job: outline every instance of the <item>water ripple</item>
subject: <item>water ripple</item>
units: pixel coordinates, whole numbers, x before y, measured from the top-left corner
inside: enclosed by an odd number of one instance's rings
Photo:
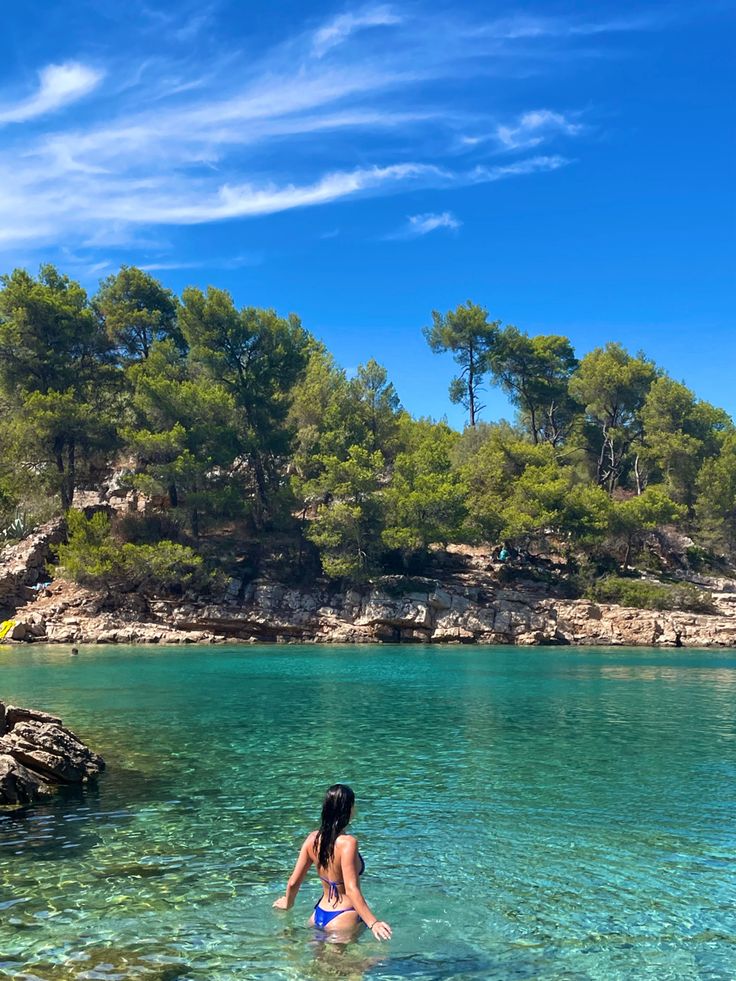
[[[64,791],[49,803],[0,816],[0,978],[49,981],[139,979],[191,981],[354,979],[545,979],[561,981],[733,980],[735,947],[736,663],[733,652],[448,650],[385,648],[189,649],[175,652],[143,649],[83,650],[76,660],[49,649],[7,653],[0,662],[0,689],[9,701],[52,707],[113,764],[96,789]],[[282,888],[302,835],[315,825],[321,789],[337,779],[353,783],[359,795],[356,828],[367,863],[365,887],[371,906],[394,925],[395,941],[380,947],[368,936],[349,946],[320,943],[304,925],[319,890],[310,878],[293,912],[277,917],[269,907]]]

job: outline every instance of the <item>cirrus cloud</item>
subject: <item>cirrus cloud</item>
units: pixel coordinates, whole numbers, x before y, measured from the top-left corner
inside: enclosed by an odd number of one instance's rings
[[[402,17],[386,4],[373,7],[365,7],[353,12],[347,12],[336,17],[324,25],[315,32],[313,38],[313,52],[317,57],[321,57],[330,49],[340,44],[356,31],[372,27],[391,26],[401,23]]]
[[[10,105],[0,105],[0,124],[25,122],[55,111],[78,100],[95,89],[103,78],[103,72],[77,62],[68,62],[61,64],[50,64],[38,72],[39,82],[37,92],[21,101]]]
[[[439,229],[444,229],[452,231],[457,231],[463,223],[450,211],[445,211],[441,213],[427,213],[408,216],[407,222],[402,228],[387,237],[391,239],[407,239],[421,237]]]
[[[350,8],[320,25],[296,31],[250,59],[237,58],[234,45],[224,40],[202,76],[200,63],[182,61],[181,45],[161,40],[161,53],[144,61],[109,51],[105,70],[116,79],[115,91],[96,96],[104,72],[74,59],[42,68],[35,93],[13,103],[0,101],[0,125],[41,120],[32,126],[10,126],[0,152],[0,248],[9,255],[17,245],[42,251],[63,243],[92,250],[127,248],[134,239],[143,247],[164,228],[251,218],[365,197],[477,185],[557,170],[571,162],[566,154],[527,153],[547,140],[572,140],[584,132],[574,112],[534,108],[504,120],[504,87],[495,81],[507,71],[511,79],[528,57],[539,72],[541,52],[520,46],[516,34],[451,16],[380,4]],[[460,223],[452,212],[430,207],[410,217],[400,235],[414,238],[436,231],[456,231]],[[447,95],[448,87],[470,73],[489,95],[488,101]],[[490,135],[466,139],[467,166],[457,168],[456,155],[461,133],[470,129]],[[390,30],[390,43],[377,44],[375,28]],[[567,21],[559,22],[556,41],[571,36]],[[75,114],[50,115],[76,102]],[[513,157],[498,166],[499,148]],[[547,33],[553,34],[556,21],[547,21]]]

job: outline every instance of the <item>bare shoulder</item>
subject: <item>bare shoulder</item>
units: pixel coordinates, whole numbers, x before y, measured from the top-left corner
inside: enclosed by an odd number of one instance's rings
[[[338,838],[336,842],[340,849],[348,853],[356,851],[358,846],[357,838],[351,834],[341,834]]]
[[[306,837],[304,841],[303,845],[309,852],[313,852],[316,847],[316,842],[318,835],[318,831],[314,830],[309,833]]]

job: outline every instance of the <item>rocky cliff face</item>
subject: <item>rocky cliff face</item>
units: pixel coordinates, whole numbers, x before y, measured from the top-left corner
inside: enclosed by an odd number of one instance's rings
[[[244,591],[239,584],[216,603],[194,598],[186,600],[150,600],[135,593],[120,597],[105,596],[59,580],[40,592],[31,588],[43,576],[52,545],[62,539],[63,524],[52,521],[19,545],[4,550],[0,563],[0,618],[9,617],[14,621],[5,641],[61,643],[204,643],[220,641],[350,643],[412,643],[545,644],[736,647],[736,580],[688,574],[688,580],[712,593],[716,612],[709,614],[650,611],[555,597],[548,586],[528,579],[504,584],[500,568],[492,566],[487,555],[469,552],[439,580],[384,576],[375,586],[342,590],[326,581],[309,588],[292,588],[264,579],[251,582]]]
[[[526,645],[549,644],[609,645],[736,646],[736,611],[728,610],[715,615],[643,611],[579,600],[565,600],[538,593],[533,585],[517,588],[445,584],[427,579],[423,587],[401,594],[401,579],[364,591],[333,592],[328,589],[304,592],[264,582],[254,584],[242,607],[180,607],[172,611],[173,623],[181,627],[198,626],[217,634],[259,640],[367,643],[376,642],[511,644]]]
[[[105,612],[101,598],[79,587],[60,583],[16,612],[15,640],[63,643],[201,643],[222,641],[348,643],[461,643],[533,645],[546,644],[723,647],[736,647],[736,582],[727,579],[700,582],[711,587],[719,612],[712,614],[635,610],[614,605],[554,598],[531,582],[511,587],[489,581],[484,585],[412,579],[410,592],[406,580],[395,576],[372,588],[341,591],[327,584],[305,591],[266,581],[251,582],[242,601],[234,598],[219,602],[157,600],[146,604],[131,596],[127,608]]]

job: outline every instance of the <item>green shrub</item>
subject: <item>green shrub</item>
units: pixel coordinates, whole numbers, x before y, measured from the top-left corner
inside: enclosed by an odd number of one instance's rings
[[[671,586],[670,595],[673,609],[704,613],[713,613],[717,611],[712,595],[708,590],[700,590],[689,582]]]
[[[592,600],[641,609],[664,610],[679,610],[708,613],[714,610],[713,600],[710,593],[700,590],[688,583],[670,584],[612,576],[608,576],[587,587],[586,596]]]
[[[152,545],[162,541],[179,541],[182,537],[182,529],[170,514],[129,512],[116,516],[114,528],[115,536],[120,538],[124,541],[137,545]]]
[[[384,594],[397,599],[413,593],[429,593],[435,588],[435,581],[427,578],[398,575],[380,576],[376,581],[376,585]]]
[[[696,545],[686,548],[686,553],[687,563],[690,569],[697,572],[707,566],[707,554],[704,549]]]
[[[60,571],[70,579],[93,588],[117,589],[124,592],[139,590],[145,592],[179,592],[190,588],[205,590],[212,586],[212,577],[205,569],[202,557],[189,547],[167,540],[161,541],[154,545],[144,544],[121,543],[113,537],[109,517],[100,512],[87,519],[83,513],[71,510],[68,514],[68,542],[58,546],[57,555]]]

